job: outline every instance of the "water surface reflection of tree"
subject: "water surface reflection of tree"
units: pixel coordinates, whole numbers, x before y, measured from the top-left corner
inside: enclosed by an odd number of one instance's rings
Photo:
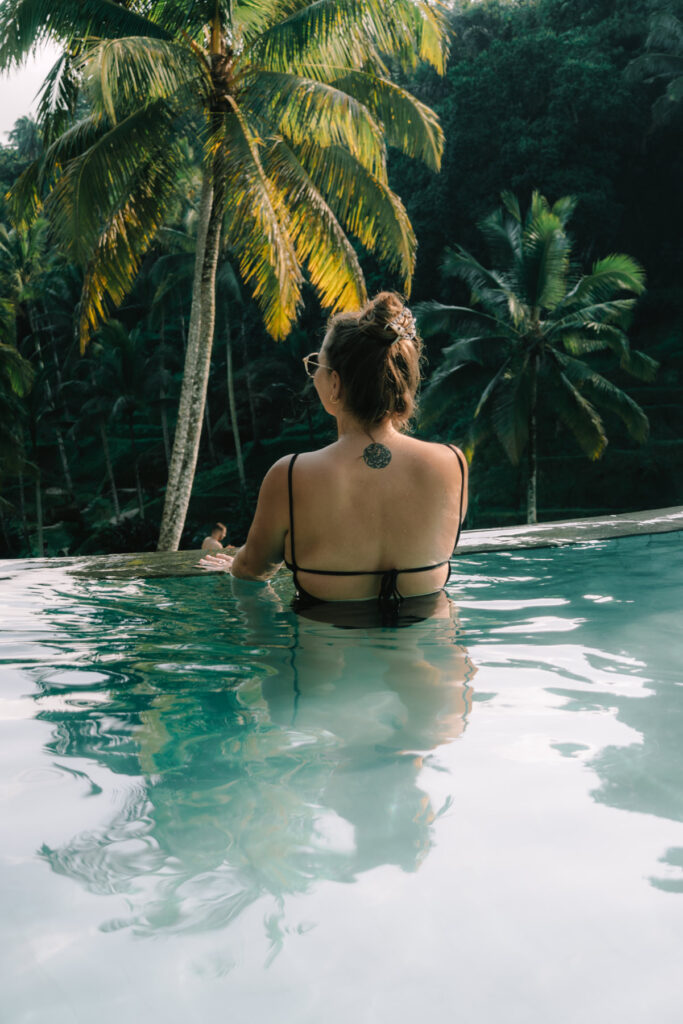
[[[439,812],[419,783],[424,754],[462,734],[471,704],[469,682],[474,670],[461,643],[452,602],[442,594],[433,617],[404,629],[345,629],[295,616],[272,589],[233,584],[234,601],[189,609],[172,645],[168,633],[169,612],[180,611],[182,589],[170,600],[137,604],[137,625],[110,632],[121,637],[120,662],[107,662],[109,679],[118,678],[95,713],[84,716],[50,714],[60,755],[93,758],[112,772],[136,777],[121,808],[103,828],[81,832],[60,848],[42,847],[41,854],[53,869],[98,894],[125,894],[131,914],[102,923],[105,930],[130,927],[139,935],[224,928],[263,895],[274,898],[275,911],[264,920],[274,949],[281,943],[285,896],[311,891],[321,880],[352,881],[361,873],[387,863],[414,872],[432,845],[432,823]],[[231,645],[216,648],[217,622],[226,623]]]

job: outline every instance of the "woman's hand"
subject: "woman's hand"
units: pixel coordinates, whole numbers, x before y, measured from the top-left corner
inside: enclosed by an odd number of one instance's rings
[[[200,560],[199,565],[204,568],[214,571],[230,571],[234,556],[223,553],[214,555],[208,554]]]

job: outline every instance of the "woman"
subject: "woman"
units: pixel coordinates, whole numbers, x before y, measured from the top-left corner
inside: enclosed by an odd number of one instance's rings
[[[467,506],[467,463],[455,446],[420,441],[403,433],[413,413],[420,374],[421,347],[412,315],[398,295],[382,292],[359,313],[341,313],[331,318],[321,351],[304,357],[305,370],[311,376],[324,409],[337,420],[338,440],[322,450],[281,458],[265,476],[247,541],[234,556],[208,556],[200,563],[209,568],[228,568],[235,578],[266,581],[284,562],[293,572],[299,608],[325,602],[378,601],[382,608],[395,608],[403,600],[440,592],[449,576],[449,558],[457,542]]]

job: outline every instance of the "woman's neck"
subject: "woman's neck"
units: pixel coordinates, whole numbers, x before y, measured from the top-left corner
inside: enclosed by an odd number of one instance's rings
[[[368,426],[360,422],[353,416],[343,411],[337,415],[338,441],[342,441],[385,442],[399,434],[392,422],[391,418],[387,417],[379,423]]]

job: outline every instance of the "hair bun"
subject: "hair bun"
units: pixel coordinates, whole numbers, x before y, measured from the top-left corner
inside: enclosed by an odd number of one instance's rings
[[[389,347],[399,340],[415,340],[417,335],[416,321],[409,309],[396,294],[388,292],[380,294],[374,299],[369,308],[361,317],[360,324],[379,344]]]

